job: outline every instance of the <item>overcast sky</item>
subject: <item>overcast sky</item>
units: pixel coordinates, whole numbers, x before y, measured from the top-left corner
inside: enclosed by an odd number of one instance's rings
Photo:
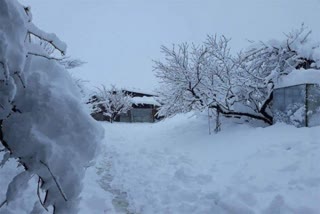
[[[154,76],[152,59],[161,59],[160,46],[165,45],[169,46],[174,43],[189,42],[199,43],[205,39],[207,34],[223,34],[228,37],[232,38],[232,48],[237,51],[247,46],[247,39],[254,40],[265,40],[283,38],[283,33],[299,27],[303,22],[313,30],[313,38],[320,40],[319,14],[320,8],[320,0],[20,0],[26,5],[31,6],[35,23],[44,30],[55,33],[68,44],[68,55],[85,60],[87,64],[75,70],[76,76],[89,81],[91,86],[116,84],[120,87],[139,88],[145,90],[151,90],[157,86],[157,81]]]

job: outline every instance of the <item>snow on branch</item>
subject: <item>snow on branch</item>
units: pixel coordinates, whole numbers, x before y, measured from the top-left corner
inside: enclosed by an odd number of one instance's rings
[[[44,165],[48,170],[50,174],[51,175],[53,180],[54,180],[54,182],[56,185],[61,195],[65,201],[68,201],[66,196],[62,189],[60,184],[58,182],[56,178],[53,174],[51,170],[47,164],[42,161],[39,162]]]
[[[61,55],[65,55],[67,47],[66,43],[62,42],[56,35],[52,33],[50,34],[45,32],[41,30],[32,23],[29,23],[28,26],[28,33],[38,38],[47,42],[51,45],[61,53]]]
[[[70,57],[71,56],[65,56],[65,51],[62,53],[60,48],[59,50],[58,48],[57,50],[57,46],[52,46],[53,43],[49,41],[45,40],[39,37],[31,37],[30,35],[28,46],[28,55],[36,56],[45,58],[49,60],[54,60],[56,61],[67,69],[72,69],[83,65],[87,62],[85,62],[79,59],[75,59]],[[58,50],[59,54],[63,56],[57,56],[56,51]],[[61,41],[58,43],[62,43]]]

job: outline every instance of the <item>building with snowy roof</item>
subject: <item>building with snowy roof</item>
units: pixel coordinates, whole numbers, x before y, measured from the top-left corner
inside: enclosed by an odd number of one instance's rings
[[[121,113],[115,117],[113,121],[120,122],[154,122],[160,119],[157,115],[158,109],[161,105],[156,99],[156,95],[149,93],[145,93],[141,91],[135,90],[121,90],[123,94],[130,97],[130,101],[132,108],[125,113]],[[106,111],[105,107],[99,107],[100,110],[91,114],[96,120],[101,121],[111,121],[110,115]],[[100,101],[95,95],[91,97],[88,103],[94,103]]]
[[[132,103],[132,109],[125,113],[120,114],[116,120],[116,121],[123,122],[154,122],[158,119],[159,119],[156,114],[157,114],[158,108],[160,107],[160,103],[156,101],[156,96],[153,94],[148,94],[138,91],[139,92],[135,91],[124,90],[124,93],[132,97],[131,99]]]
[[[307,70],[294,70],[289,74],[280,78],[276,84],[273,93],[273,104],[272,108],[273,114],[273,119],[274,123],[278,122],[282,122],[294,125],[298,127],[310,127],[320,125],[320,70],[309,69]]]

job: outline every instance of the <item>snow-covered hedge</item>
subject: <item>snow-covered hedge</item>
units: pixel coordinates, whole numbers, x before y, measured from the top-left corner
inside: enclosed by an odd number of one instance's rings
[[[31,177],[35,175],[39,178],[38,194],[39,200],[34,206],[34,212],[40,208],[52,210],[56,213],[77,213],[77,206],[80,192],[82,188],[81,182],[86,168],[96,152],[97,142],[103,137],[103,131],[85,111],[79,101],[80,95],[66,69],[48,55],[39,45],[30,43],[30,37],[37,37],[49,43],[63,55],[66,50],[66,45],[58,39],[56,35],[45,33],[32,24],[32,17],[30,13],[30,8],[25,8],[15,0],[0,0],[0,126],[0,139],[6,153],[2,165],[8,159],[15,158],[25,170],[14,178],[9,185],[6,197],[0,205],[2,209],[15,198],[20,196],[19,191],[21,191]]]

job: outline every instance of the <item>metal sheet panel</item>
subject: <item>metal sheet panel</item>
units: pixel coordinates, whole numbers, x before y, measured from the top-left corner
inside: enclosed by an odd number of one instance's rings
[[[319,85],[307,85],[307,116],[308,126],[310,127],[320,125],[320,89]]]
[[[131,121],[134,122],[154,122],[153,112],[152,109],[140,109],[136,108],[138,109],[132,109],[131,112]]]
[[[282,122],[300,127],[306,126],[306,85],[298,85],[284,88],[275,89],[273,93],[274,93],[273,98],[273,105],[272,109],[273,109],[274,122]]]

